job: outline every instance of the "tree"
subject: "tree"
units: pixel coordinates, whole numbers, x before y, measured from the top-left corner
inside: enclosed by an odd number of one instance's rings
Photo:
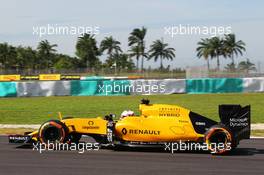
[[[255,64],[250,62],[249,59],[246,59],[246,61],[243,61],[239,63],[238,68],[239,70],[244,71],[247,73],[249,73],[249,71],[256,71],[256,69]]]
[[[228,64],[227,64],[225,68],[226,71],[231,72],[235,71],[236,69],[236,65],[232,63]]]
[[[37,54],[37,51],[33,49],[30,47],[24,47],[20,46],[16,48],[17,56],[16,60],[17,64],[17,68],[21,69],[25,68],[26,69],[35,69],[39,67],[40,65]]]
[[[8,43],[0,43],[0,59],[1,67],[4,69],[8,69],[13,67],[16,62],[16,51],[15,47],[12,46],[7,44]]]
[[[76,54],[81,60],[84,66],[84,67],[89,68],[93,68],[98,60],[99,60],[98,57],[100,54],[100,52],[97,46],[97,43],[95,37],[94,39],[94,35],[91,35],[86,33],[79,37],[78,36],[78,40],[76,46]]]
[[[41,65],[44,65],[44,68],[48,68],[52,67],[53,63],[54,65],[55,59],[54,61],[55,55],[53,54],[55,54],[57,50],[54,48],[57,47],[57,44],[50,44],[48,40],[42,40],[38,45],[38,47],[37,48],[40,59]]]
[[[212,57],[212,58],[216,57],[217,61],[217,70],[220,70],[220,62],[219,57],[222,55],[224,55],[223,48],[223,40],[218,37],[214,37],[210,39],[209,40],[210,54]]]
[[[129,57],[127,54],[123,54],[117,55],[118,54],[114,55],[119,58],[116,58],[117,62],[116,60],[117,67],[119,71],[122,70],[133,70],[135,66],[133,62]]]
[[[131,46],[137,46],[139,50],[138,54],[136,58],[139,58],[141,55],[141,71],[143,71],[144,67],[144,58],[148,57],[147,56],[147,54],[145,52],[145,40],[144,40],[146,35],[147,29],[144,27],[140,28],[142,29],[137,28],[133,30],[130,34],[129,38],[128,39],[128,45]]]
[[[202,41],[198,42],[197,55],[199,58],[203,56],[207,61],[207,66],[209,70],[209,56],[212,58],[217,58],[217,68],[219,71],[220,67],[220,62],[219,58],[220,56],[224,56],[224,58],[229,57],[232,59],[232,64],[228,65],[227,65],[226,69],[230,70],[230,68],[234,68],[233,71],[235,70],[234,56],[237,56],[238,54],[243,55],[243,51],[245,51],[245,44],[242,40],[236,41],[235,36],[234,34],[227,34],[229,35],[225,35],[224,39],[217,37],[202,39]]]
[[[173,60],[173,59],[175,56],[174,51],[176,50],[173,48],[168,47],[168,44],[163,42],[163,40],[157,40],[153,42],[154,43],[150,46],[149,55],[149,59],[154,58],[154,61],[158,61],[156,60],[160,59],[160,68],[162,71],[163,67],[163,59]]]
[[[1,67],[5,69],[6,65],[6,61],[9,59],[6,57],[10,56],[8,54],[8,49],[9,45],[6,43],[0,43],[0,59]]]
[[[138,45],[134,45],[136,46],[131,46],[131,49],[127,52],[129,52],[129,56],[132,57],[136,57],[136,67],[138,71],[139,69],[139,61],[140,53],[140,49]]]
[[[108,53],[110,59],[111,58],[113,57],[113,54],[119,54],[117,53],[122,52],[120,45],[121,43],[113,38],[112,36],[108,37],[105,37],[104,40],[103,39],[100,45],[100,51],[103,52],[106,50],[107,50],[107,55]]]
[[[212,57],[212,53],[211,50],[210,39],[206,38],[207,39],[200,39],[202,40],[197,43],[198,45],[197,49],[196,47],[197,55],[199,58],[204,57],[204,58],[207,62],[207,67],[208,71],[210,70],[210,66],[209,57],[213,58]]]
[[[112,64],[116,65],[118,60],[117,60],[119,57],[119,52],[122,52],[121,47],[119,46],[121,43],[113,38],[112,36],[108,37],[105,37],[104,40],[103,39],[100,46],[100,50],[102,53],[106,50],[107,50],[107,54],[109,55],[108,59],[105,61],[109,63],[111,68]]]
[[[66,70],[78,68],[79,64],[78,66],[78,59],[76,57],[72,57],[64,54],[59,54],[55,56],[57,57],[56,60],[59,60],[54,64],[54,68],[58,70],[62,69],[61,70],[65,69]]]
[[[235,34],[227,34],[229,35],[225,35],[225,37],[223,41],[223,46],[224,52],[227,56],[231,57],[232,63],[235,64],[234,61],[234,56],[238,56],[240,53],[241,57],[243,55],[243,51],[247,50],[245,48],[245,44],[242,40],[236,41],[236,39]]]
[[[106,62],[106,67],[115,68],[116,70],[116,71],[120,72],[122,70],[128,70],[130,71],[134,69],[135,67],[134,63],[133,62],[129,57],[128,54],[121,53],[123,54],[114,54],[112,58],[111,59],[107,59]]]

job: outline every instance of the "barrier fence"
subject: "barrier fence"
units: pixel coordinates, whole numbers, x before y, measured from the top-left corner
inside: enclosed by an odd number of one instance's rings
[[[54,74],[48,74],[30,75],[22,75],[14,74],[12,75],[0,75],[0,82],[17,81],[35,80],[46,81],[50,81],[67,80],[80,80],[81,78],[81,76],[79,75],[72,75]]]
[[[214,93],[231,93],[254,92],[264,92],[264,77],[252,78],[211,78],[189,79],[165,79],[161,80],[157,79],[136,79],[132,80],[126,79],[107,79],[103,77],[94,77],[92,78],[86,78],[82,80],[77,80],[45,81],[28,81],[6,82],[0,82],[0,97],[20,97],[43,96],[91,96],[96,95],[100,96],[117,95],[139,95],[162,94],[188,93],[189,94]]]

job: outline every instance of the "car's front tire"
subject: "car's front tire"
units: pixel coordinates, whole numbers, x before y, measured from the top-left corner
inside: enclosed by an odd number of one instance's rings
[[[61,122],[57,120],[51,120],[42,124],[39,130],[38,135],[39,141],[42,143],[46,143],[47,145],[48,141],[50,143],[63,143],[67,141],[68,134],[68,130],[64,123]]]

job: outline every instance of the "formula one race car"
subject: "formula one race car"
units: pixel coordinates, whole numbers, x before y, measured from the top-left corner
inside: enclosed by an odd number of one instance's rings
[[[9,135],[9,143],[32,143],[36,142],[43,143],[53,142],[60,143],[78,143],[82,135],[87,135],[93,137],[100,145],[111,145],[111,147],[126,146],[134,147],[132,146],[160,145],[167,143],[189,142],[196,143],[202,143],[208,146],[209,151],[218,154],[226,153],[231,149],[236,148],[240,140],[250,138],[250,106],[241,107],[240,105],[219,105],[219,110],[220,122],[215,121],[184,108],[176,105],[158,104],[150,104],[148,100],[143,100],[139,106],[140,116],[131,116],[114,121],[112,115],[108,115],[103,118],[61,118],[58,120],[50,120],[42,124],[38,130],[24,135]],[[215,146],[221,144],[221,149]]]

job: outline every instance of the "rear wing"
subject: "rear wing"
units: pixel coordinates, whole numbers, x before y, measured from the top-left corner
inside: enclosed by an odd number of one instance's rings
[[[230,129],[232,133],[234,138],[236,141],[240,141],[242,139],[249,139],[250,137],[250,132],[251,126],[250,128],[251,122],[250,105],[244,106],[246,107],[242,107],[239,105],[219,105],[219,116],[222,124],[223,124]]]

